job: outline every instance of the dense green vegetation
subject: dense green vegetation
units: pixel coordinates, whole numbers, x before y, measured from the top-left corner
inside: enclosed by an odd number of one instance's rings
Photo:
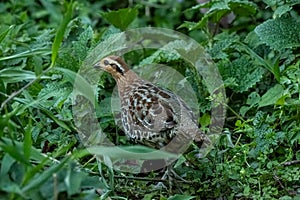
[[[300,33],[299,0],[280,0],[227,0],[223,1],[213,0],[206,3],[184,0],[135,0],[75,1],[71,2],[59,1],[10,0],[0,2],[0,100],[1,104],[0,129],[0,199],[116,199],[291,199],[300,199],[300,73],[299,62]],[[192,38],[205,48],[220,71],[226,91],[226,105],[227,113],[224,126],[214,147],[205,158],[198,158],[196,154],[198,147],[195,143],[176,164],[174,170],[188,182],[177,181],[176,186],[169,192],[168,181],[164,182],[167,188],[154,188],[162,174],[157,172],[140,175],[129,173],[114,171],[87,151],[81,141],[72,108],[74,77],[80,69],[89,53],[100,43],[106,40],[111,36],[126,30],[149,26],[166,28],[178,31]],[[189,65],[181,58],[164,52],[146,49],[127,53],[124,59],[133,66],[147,67],[146,64],[157,63],[168,65],[181,72],[192,85],[198,99],[201,129],[208,133],[211,115],[210,95],[199,74],[191,69]],[[126,139],[123,132],[115,125],[114,116],[111,111],[109,99],[115,84],[111,76],[104,74],[94,89],[98,97],[97,116],[103,130],[114,143],[126,146],[131,145]]]

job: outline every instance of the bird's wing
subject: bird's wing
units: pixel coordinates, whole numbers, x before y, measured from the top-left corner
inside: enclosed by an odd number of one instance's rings
[[[159,88],[153,85],[147,84],[147,88],[139,87],[132,91],[132,95],[135,95],[130,102],[129,108],[131,117],[132,123],[136,128],[140,128],[146,131],[156,132],[157,133],[167,131],[174,128],[178,124],[179,120],[178,112],[180,105],[180,100],[172,93],[168,91]]]

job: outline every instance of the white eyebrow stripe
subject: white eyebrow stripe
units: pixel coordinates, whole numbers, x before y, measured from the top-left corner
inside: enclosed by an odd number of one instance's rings
[[[121,73],[124,74],[125,69],[124,69],[120,63],[114,60],[110,59],[110,65],[114,64],[115,66],[116,64],[117,69],[116,70]]]

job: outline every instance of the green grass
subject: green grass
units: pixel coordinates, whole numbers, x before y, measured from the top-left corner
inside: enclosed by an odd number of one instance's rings
[[[300,113],[300,75],[299,60],[300,33],[299,1],[251,1],[243,0],[213,1],[201,4],[191,1],[156,0],[152,1],[120,1],[116,0],[94,1],[32,1],[0,1],[0,148],[0,198],[7,199],[184,199],[298,199],[300,195]],[[205,81],[214,81],[199,75],[200,71],[181,57],[189,46],[181,46],[178,41],[164,44],[165,49],[178,49],[179,54],[158,49],[145,49],[128,52],[124,56],[127,62],[137,70],[143,71],[151,64],[170,66],[185,77],[180,86],[191,85],[199,102],[194,102],[200,113],[199,121],[204,132],[210,132],[209,126],[215,117],[211,110],[220,105],[226,107],[227,112],[224,126],[217,130],[220,136],[206,157],[198,158],[199,148],[195,142],[175,164],[175,172],[189,182],[178,181],[169,192],[168,181],[163,181],[167,188],[155,189],[161,173],[136,174],[127,172],[129,166],[134,170],[142,163],[126,162],[121,159],[135,153],[133,158],[141,158],[140,152],[150,152],[154,159],[163,155],[142,146],[133,146],[116,125],[110,104],[115,83],[109,75],[91,71],[93,62],[101,55],[109,54],[97,46],[115,44],[114,37],[126,30],[148,26],[166,28],[180,32],[193,39],[205,49],[220,72],[226,92],[226,102],[218,102],[224,97],[213,93],[214,85],[206,85]],[[123,147],[115,150],[109,146],[87,150],[84,142],[105,142],[101,134],[106,135],[108,140]],[[124,172],[111,169],[111,165],[118,165]],[[82,136],[90,132],[94,132],[85,141]],[[106,151],[110,152],[111,157],[104,155]],[[95,150],[98,157],[91,155]],[[166,83],[173,78],[167,77]]]

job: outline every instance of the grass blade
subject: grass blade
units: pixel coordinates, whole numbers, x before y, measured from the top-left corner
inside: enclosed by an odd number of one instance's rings
[[[60,47],[63,39],[64,38],[64,34],[66,30],[67,26],[71,20],[73,15],[73,11],[75,6],[75,2],[74,4],[72,0],[68,5],[66,15],[65,15],[63,20],[58,29],[52,46],[52,50],[51,65],[50,67],[53,67],[55,63],[58,53]]]

